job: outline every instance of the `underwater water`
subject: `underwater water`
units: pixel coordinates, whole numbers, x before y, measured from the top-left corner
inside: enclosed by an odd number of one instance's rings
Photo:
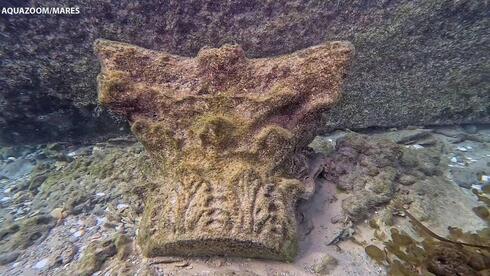
[[[248,0],[212,1],[55,1],[0,1],[0,275],[469,275],[490,275],[490,108],[488,2],[463,0],[406,1],[258,1]]]

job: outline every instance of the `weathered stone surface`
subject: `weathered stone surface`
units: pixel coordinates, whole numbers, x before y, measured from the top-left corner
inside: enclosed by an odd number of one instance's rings
[[[120,1],[87,0],[80,4],[81,15],[12,16],[4,15],[0,17],[0,57],[0,143],[24,142],[89,137],[118,129],[106,115],[96,116],[96,87],[95,78],[99,70],[92,46],[95,38],[104,38],[136,44],[146,48],[190,56],[206,45],[218,47],[226,43],[240,43],[249,57],[262,57],[287,53],[331,40],[350,40],[357,48],[356,65],[346,83],[344,96],[340,104],[328,111],[325,119],[327,128],[360,128],[372,126],[388,126],[483,122],[490,123],[488,68],[489,47],[487,1],[420,0],[376,1],[352,0],[348,1],[328,0],[323,1],[283,0],[273,1],[235,0],[218,3],[212,0]],[[64,0],[36,0],[37,6],[71,6],[75,2]],[[3,5],[34,6],[28,1],[8,1]]]
[[[142,143],[160,169],[161,184],[147,201],[139,233],[139,241],[146,255],[202,255],[219,254],[292,260],[297,252],[295,206],[298,198],[309,191],[306,185],[315,173],[307,160],[309,155],[301,152],[317,135],[322,112],[338,101],[343,80],[353,53],[353,46],[347,42],[331,42],[279,57],[249,60],[240,46],[226,45],[220,48],[203,48],[194,59],[148,50],[127,44],[99,39],[94,47],[103,65],[98,79],[100,103],[116,113],[128,118],[133,132]]]

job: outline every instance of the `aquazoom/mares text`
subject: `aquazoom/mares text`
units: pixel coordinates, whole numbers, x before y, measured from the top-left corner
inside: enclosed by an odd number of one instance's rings
[[[80,14],[80,8],[78,7],[3,7],[1,11],[1,14],[15,15],[24,15],[45,14],[49,14],[49,15],[53,14],[57,15],[58,14]]]

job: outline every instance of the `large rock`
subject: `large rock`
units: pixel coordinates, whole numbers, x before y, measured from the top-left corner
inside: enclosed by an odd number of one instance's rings
[[[359,128],[373,126],[394,126],[412,124],[432,124],[489,122],[490,107],[488,73],[488,60],[489,46],[487,6],[485,1],[453,0],[343,1],[334,0],[320,1],[277,1],[237,0],[222,2],[207,0],[179,1],[103,1],[87,0],[80,7],[80,15],[1,15],[0,20],[0,92],[0,143],[28,142],[86,137],[92,137],[120,129],[106,113],[97,111],[95,78],[99,69],[91,46],[97,37],[132,43],[147,48],[188,56],[195,55],[203,45],[218,47],[226,43],[239,43],[249,57],[264,57],[283,54],[330,40],[344,39],[352,41],[358,52],[355,69],[344,87],[346,92],[342,103],[325,114],[326,128]],[[70,6],[73,1],[36,1],[37,6]],[[31,6],[30,1],[10,1],[10,5]]]
[[[147,200],[138,236],[144,254],[148,256],[167,255],[228,255],[293,260],[297,247],[295,208],[299,197],[307,198],[312,195],[313,180],[319,168],[308,164],[316,155],[304,150],[318,133],[322,111],[337,103],[341,92],[341,87],[353,54],[353,46],[347,42],[331,42],[274,58],[248,59],[239,46],[226,44],[220,48],[203,48],[194,59],[145,49],[127,44],[98,39],[95,48],[103,66],[98,79],[100,103],[129,120],[133,132],[146,148],[156,166],[160,184]]]

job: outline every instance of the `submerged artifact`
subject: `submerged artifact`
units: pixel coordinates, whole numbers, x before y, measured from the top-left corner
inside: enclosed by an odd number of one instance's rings
[[[137,239],[146,255],[227,255],[292,260],[297,250],[295,206],[299,198],[308,198],[314,188],[313,177],[319,168],[311,161],[316,155],[305,149],[317,134],[321,121],[321,113],[337,102],[341,93],[341,86],[354,51],[349,42],[331,42],[286,55],[270,58],[248,59],[239,46],[225,45],[220,48],[203,48],[195,58],[177,56],[112,41],[98,40],[94,47],[103,66],[98,79],[99,103],[130,121],[132,131],[145,147],[158,168],[159,185],[147,200]]]

